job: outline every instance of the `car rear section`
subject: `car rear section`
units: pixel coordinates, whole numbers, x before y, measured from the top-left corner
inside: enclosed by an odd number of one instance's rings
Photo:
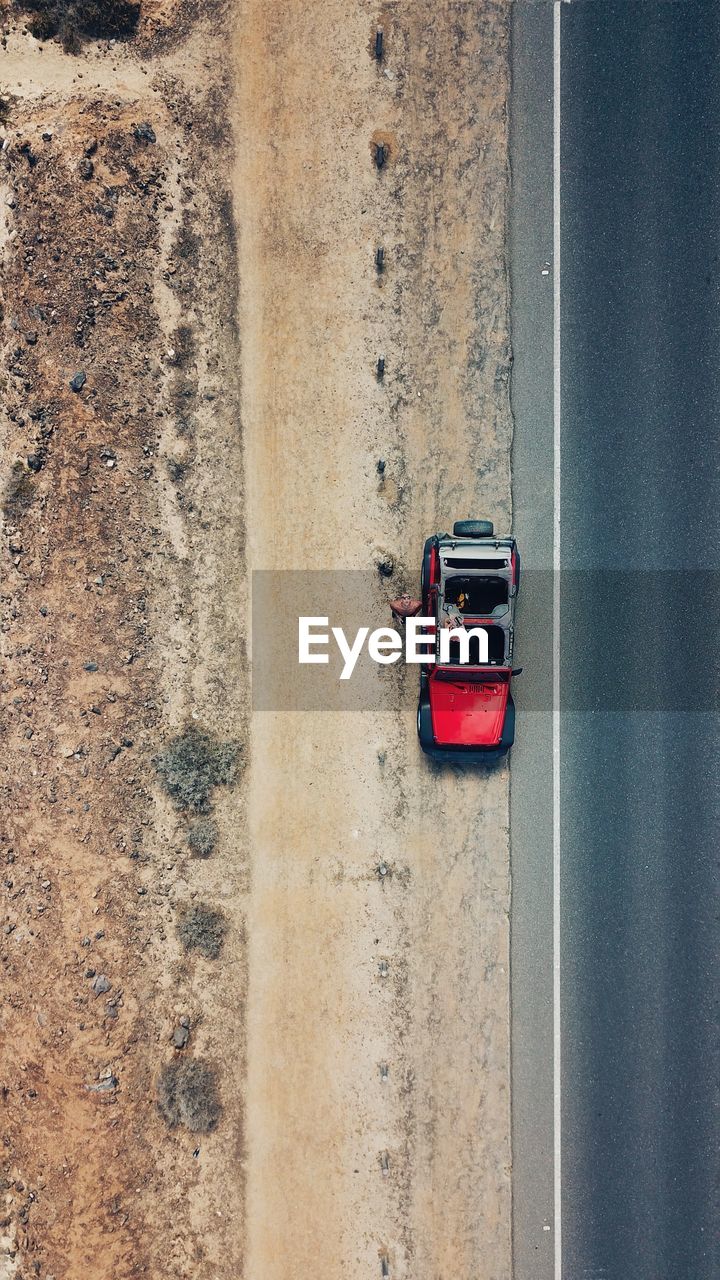
[[[418,711],[418,734],[421,747],[427,754],[440,761],[462,763],[488,762],[505,754],[514,741],[515,709],[510,688],[510,672],[474,671],[472,679],[466,679],[443,668],[423,676]]]

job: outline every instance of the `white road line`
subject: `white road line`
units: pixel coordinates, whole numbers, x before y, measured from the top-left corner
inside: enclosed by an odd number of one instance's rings
[[[553,464],[554,476],[553,499],[553,1084],[554,1136],[554,1208],[555,1280],[562,1280],[561,1131],[561,1083],[560,898],[560,544],[561,446],[561,394],[560,289],[561,250],[560,235],[561,9],[562,0],[555,0],[553,11],[554,24],[553,39],[553,361]]]

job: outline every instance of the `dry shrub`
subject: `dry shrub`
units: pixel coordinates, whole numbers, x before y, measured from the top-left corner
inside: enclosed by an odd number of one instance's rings
[[[203,904],[193,904],[182,911],[178,920],[178,934],[185,952],[196,950],[207,959],[217,959],[221,951],[227,930],[227,924],[223,913]]]
[[[29,29],[36,38],[43,40],[58,38],[67,52],[78,52],[87,39],[127,38],[135,34],[140,14],[141,5],[123,0],[16,0],[16,7],[30,16]]]
[[[215,1070],[201,1059],[177,1058],[162,1067],[157,1086],[157,1098],[159,1107],[168,1125],[172,1128],[182,1124],[192,1132],[209,1133],[215,1128],[220,1118],[222,1108],[218,1096]]]
[[[216,846],[219,832],[217,825],[212,819],[204,818],[198,818],[190,825],[187,835],[188,844],[194,857],[204,859],[210,857]]]
[[[190,727],[171,741],[165,749],[155,757],[154,762],[168,793],[179,808],[195,810],[200,813],[208,813],[211,809],[211,793],[214,786],[229,785],[235,780],[239,751],[238,745],[230,742],[217,742],[208,734],[194,727]]]

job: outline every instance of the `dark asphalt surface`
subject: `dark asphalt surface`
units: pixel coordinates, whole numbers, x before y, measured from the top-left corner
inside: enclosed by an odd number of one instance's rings
[[[720,717],[718,713],[720,547],[720,4],[576,0],[562,7],[562,507],[561,789],[562,903],[563,1274],[566,1280],[716,1280],[720,1275],[718,1240],[718,919],[718,852],[720,848]]]
[[[510,388],[515,425],[513,445],[513,528],[522,551],[523,573],[516,618],[516,659],[525,670],[513,684],[517,711],[516,738],[511,757],[511,995],[513,1182],[513,1280],[554,1280],[553,1095],[553,833],[552,784],[553,392],[553,17],[551,4],[517,3],[512,7],[511,190],[509,248],[514,360]]]

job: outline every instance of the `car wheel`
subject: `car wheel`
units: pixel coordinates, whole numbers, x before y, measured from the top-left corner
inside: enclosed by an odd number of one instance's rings
[[[505,722],[503,728],[500,745],[503,754],[507,753],[514,743],[516,713],[514,701],[510,694],[506,710]]]
[[[429,700],[421,695],[418,705],[417,721],[418,735],[421,747],[426,751],[433,748],[434,743],[432,725],[432,716]]]
[[[421,592],[424,604],[426,595],[431,585],[430,580],[430,563],[433,547],[435,543],[435,538],[431,537],[426,540],[423,551],[423,555],[421,577]]]
[[[488,520],[462,520],[454,522],[453,531],[454,537],[475,537],[479,538],[492,537],[494,532],[494,527],[492,522]]]

